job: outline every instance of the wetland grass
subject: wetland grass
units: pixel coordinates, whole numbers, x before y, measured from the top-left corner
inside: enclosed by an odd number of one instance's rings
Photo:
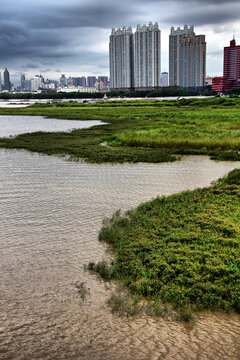
[[[236,169],[228,174],[225,178],[221,179],[208,188],[186,191],[172,196],[157,198],[152,201],[139,205],[136,210],[128,211],[126,215],[122,216],[118,213],[105,222],[98,238],[109,243],[115,255],[113,261],[108,266],[105,262],[91,266],[106,279],[117,279],[133,296],[148,300],[159,306],[158,298],[164,304],[170,304],[183,320],[187,320],[194,311],[208,309],[240,312],[240,170]],[[113,297],[110,302],[117,309],[123,306],[123,310],[130,305],[128,300]]]
[[[112,101],[88,105],[74,102],[68,103],[36,104],[30,107],[17,109],[0,108],[0,115],[34,115],[52,118],[79,120],[104,120],[108,124],[85,129],[75,130],[70,133],[43,133],[23,134],[11,139],[0,139],[0,147],[13,148],[22,148],[51,155],[68,155],[73,159],[81,158],[88,162],[154,162],[173,161],[177,159],[175,155],[190,154],[203,154],[219,160],[240,160],[240,99],[230,98],[211,98],[207,99],[183,99],[176,101],[141,100],[116,102]],[[108,146],[101,146],[104,141]]]

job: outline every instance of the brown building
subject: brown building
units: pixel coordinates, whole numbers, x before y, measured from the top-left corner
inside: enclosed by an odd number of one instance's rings
[[[180,47],[180,87],[185,88],[196,88],[205,86],[206,70],[206,48],[205,35],[197,35],[195,36],[190,36],[182,37]]]

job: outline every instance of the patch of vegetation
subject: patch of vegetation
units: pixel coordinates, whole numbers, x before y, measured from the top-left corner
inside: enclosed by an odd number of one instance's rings
[[[77,282],[75,285],[79,294],[79,295],[81,299],[81,300],[85,300],[87,296],[91,295],[90,294],[90,289],[86,287],[86,286],[85,282]]]
[[[86,161],[99,163],[106,162],[154,162],[173,161],[183,154],[197,154],[210,155],[213,159],[222,160],[240,160],[240,99],[215,97],[206,99],[183,99],[176,101],[141,100],[129,101],[113,101],[101,102],[91,105],[78,103],[74,101],[67,103],[37,104],[26,108],[0,108],[0,115],[36,115],[51,118],[78,120],[104,120],[107,124],[86,129],[76,130],[69,133],[60,132],[56,133],[42,133],[22,134],[12,139],[0,139],[0,147],[13,148],[22,148],[51,155],[69,155],[73,160],[82,158]]]
[[[159,305],[158,300],[165,304],[171,304],[178,313],[181,319],[189,320],[193,311],[206,309],[230,311],[234,310],[240,314],[240,169],[236,169],[208,188],[186,191],[172,196],[156,198],[155,200],[142,204],[135,210],[128,211],[125,216],[121,216],[118,211],[112,218],[105,222],[98,239],[108,242],[115,254],[115,258],[110,265],[103,263],[92,265],[93,269],[101,274],[106,279],[117,279],[124,285],[133,296],[147,299]],[[110,300],[115,309],[127,309],[130,303],[118,297]]]

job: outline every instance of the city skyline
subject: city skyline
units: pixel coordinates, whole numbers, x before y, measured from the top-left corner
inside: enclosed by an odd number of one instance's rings
[[[147,3],[142,0],[129,1],[123,0],[120,4],[107,0],[101,4],[95,0],[85,1],[77,0],[71,0],[67,3],[60,0],[45,0],[33,2],[24,0],[20,3],[15,0],[10,1],[2,0],[1,12],[0,17],[1,21],[0,50],[1,54],[0,67],[2,71],[7,67],[10,72],[13,83],[19,83],[20,76],[24,73],[27,77],[31,77],[40,72],[45,78],[58,79],[62,73],[67,73],[72,76],[87,76],[104,74],[109,75],[108,45],[109,35],[112,27],[132,26],[134,32],[138,23],[145,24],[158,22],[162,35],[162,71],[168,71],[168,41],[171,27],[182,27],[186,24],[194,24],[196,34],[206,34],[207,46],[207,75],[213,76],[223,74],[223,49],[235,33],[236,43],[240,43],[240,24],[238,17],[240,10],[239,1],[233,1],[228,2],[211,0],[198,2],[197,0],[174,0],[170,2],[151,0]]]

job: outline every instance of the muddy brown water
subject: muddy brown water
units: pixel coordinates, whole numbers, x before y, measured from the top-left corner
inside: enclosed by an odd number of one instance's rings
[[[208,186],[210,182],[217,179],[236,167],[240,168],[240,162],[214,162],[203,156],[188,156],[174,163],[152,164],[97,165],[68,162],[61,158],[44,156],[23,151],[0,149],[0,336],[0,359],[93,359],[97,360],[164,359],[223,359],[240,360],[240,315],[206,312],[198,314],[194,324],[185,324],[173,321],[143,316],[123,318],[111,313],[111,309],[105,304],[111,293],[107,284],[85,271],[83,266],[90,261],[99,261],[108,255],[108,247],[98,241],[98,233],[101,227],[102,219],[120,208],[126,210],[133,207],[158,195],[166,195],[186,189]],[[83,302],[76,288],[76,282],[83,282],[90,291]]]

